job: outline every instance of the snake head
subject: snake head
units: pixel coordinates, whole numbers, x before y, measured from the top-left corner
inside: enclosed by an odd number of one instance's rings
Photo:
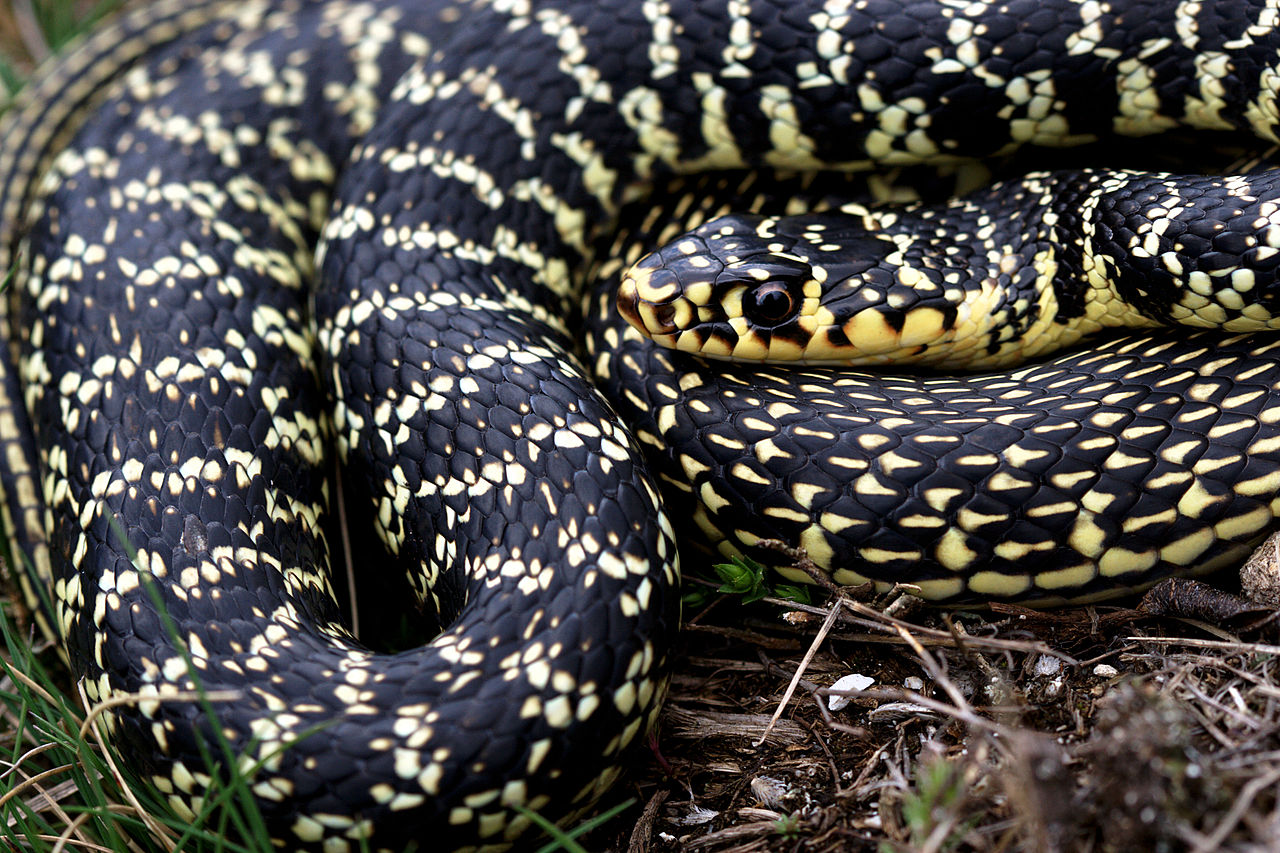
[[[882,361],[886,354],[918,349],[919,342],[905,339],[914,330],[903,307],[917,308],[928,296],[903,286],[895,258],[902,255],[893,235],[870,226],[866,218],[835,213],[786,217],[733,215],[717,218],[680,237],[640,260],[624,276],[618,295],[619,310],[633,326],[664,347],[726,360],[849,364]],[[915,321],[938,314],[918,311]],[[941,321],[933,323],[935,334],[943,334]]]
[[[641,259],[625,274],[619,290],[618,309],[633,326],[663,346],[715,358],[739,360],[791,360],[799,358],[812,332],[812,316],[822,290],[811,266],[804,258],[788,253],[786,244],[761,238],[761,230],[768,231],[769,218],[751,215],[735,215],[717,218]]]

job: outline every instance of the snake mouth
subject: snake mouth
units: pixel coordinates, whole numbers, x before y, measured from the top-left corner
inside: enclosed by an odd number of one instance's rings
[[[668,337],[674,335],[679,331],[676,306],[670,302],[655,302],[642,295],[650,290],[646,282],[637,280],[638,271],[634,270],[621,279],[616,300],[619,313],[637,330],[648,337]]]
[[[670,335],[676,331],[677,325],[675,321],[676,309],[672,304],[654,304],[650,303],[645,306],[652,317],[654,334]]]

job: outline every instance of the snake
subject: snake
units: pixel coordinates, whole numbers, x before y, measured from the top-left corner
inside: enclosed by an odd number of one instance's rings
[[[1015,599],[1046,605],[1101,600],[1148,587],[1162,577],[1206,574],[1241,562],[1275,521],[1280,470],[1275,350],[1275,172],[1219,177],[1087,170],[1026,176],[946,203],[880,207],[844,203],[814,214],[730,214],[712,191],[698,226],[637,261],[600,299],[621,302],[592,347],[608,365],[610,393],[643,442],[656,448],[666,492],[725,553],[778,563],[777,543],[799,543],[812,563],[844,585],[906,586],[926,599],[954,604]],[[904,363],[926,366],[912,373],[842,369],[832,364],[890,366]],[[1043,356],[1028,366],[998,370],[1028,353]],[[809,572],[782,564],[781,573],[802,582]],[[1142,332],[1098,337],[1098,331],[1135,328]],[[938,376],[959,366],[982,372]],[[983,245],[964,239],[986,229]]]
[[[840,188],[833,171],[974,163],[1018,150],[1185,128],[1276,138],[1277,27],[1267,3],[885,0],[457,0],[164,0],[121,17],[43,73],[5,120],[0,148],[0,266],[13,271],[0,325],[0,454],[12,576],[35,620],[56,644],[127,768],[183,820],[197,822],[231,768],[241,773],[278,850],[502,849],[532,843],[538,816],[565,826],[592,808],[654,725],[667,686],[679,616],[676,518],[690,520],[726,552],[767,554],[766,539],[789,541],[837,582],[903,583],[937,601],[1087,599],[1223,565],[1244,553],[1280,512],[1280,368],[1266,287],[1272,202],[1253,198],[1254,178],[1190,184],[1168,176],[1099,171],[1065,179],[1077,195],[1048,199],[1043,175],[1013,186],[1030,255],[1006,254],[990,217],[839,206],[859,231],[791,210],[791,181]],[[342,559],[358,572],[403,577],[402,597],[437,635],[423,647],[376,651],[356,639],[335,598],[331,559],[342,546],[342,516],[369,537]],[[852,346],[881,361],[894,348],[947,361],[920,333],[957,331],[956,347],[990,359],[988,372],[963,377],[761,362],[760,349],[793,361],[820,337],[842,361]],[[1049,220],[1088,207],[1125,219],[1147,205],[1203,213],[1205,223],[1268,220],[1228,231],[1180,281],[1175,264],[1198,225],[1070,234]],[[1143,329],[1052,356],[1025,333],[1051,328],[1065,347],[1114,315],[1219,326],[1216,330]],[[874,269],[855,294],[879,292],[891,312],[846,314],[816,291]],[[1013,329],[977,326],[946,261],[965,254],[985,308]],[[1178,292],[1142,308],[1101,293],[1096,281],[1122,251],[1139,258],[1107,293]],[[679,348],[749,359],[724,365],[660,346],[625,318],[652,320]],[[901,302],[911,284],[943,289],[941,304]],[[638,308],[641,284],[683,301]],[[718,292],[704,274],[718,263],[735,284]],[[1056,264],[1089,287],[1072,291],[1047,272]],[[793,301],[832,323],[791,322]],[[1018,349],[1042,351],[1049,360],[1009,367]],[[888,267],[839,251],[876,246]],[[924,230],[889,232],[893,219],[928,223]],[[758,193],[736,169],[778,183]],[[774,296],[745,296],[763,272]]]

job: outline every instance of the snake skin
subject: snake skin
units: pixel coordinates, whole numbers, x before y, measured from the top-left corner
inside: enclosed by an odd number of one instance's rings
[[[576,353],[579,287],[621,209],[671,174],[726,168],[842,169],[987,157],[1030,143],[1059,144],[1180,127],[1245,129],[1274,141],[1277,35],[1263,3],[673,1],[251,2],[165,4],[133,14],[52,69],[5,126],[0,161],[4,265],[18,261],[0,365],[0,430],[6,515],[26,596],[93,701],[139,696],[103,714],[119,750],[183,817],[200,813],[210,786],[200,741],[235,752],[281,850],[499,849],[529,840],[527,808],[564,823],[591,806],[657,716],[678,614],[676,545],[640,447],[655,448],[664,482],[680,467],[704,527],[747,548],[772,523],[820,559],[852,559],[836,576],[919,580],[935,596],[1089,594],[1133,581],[1132,572],[1110,572],[1105,555],[1133,545],[1107,537],[1122,496],[1146,519],[1154,481],[1062,492],[1072,536],[1101,552],[1096,569],[1046,575],[1036,553],[983,569],[982,509],[1002,464],[1053,442],[1074,465],[1112,465],[1123,440],[1149,436],[1143,416],[1165,425],[1155,467],[1184,449],[1186,494],[1227,490],[1161,551],[1153,570],[1202,567],[1236,552],[1276,512],[1271,349],[1261,342],[1136,341],[969,386],[816,371],[785,387],[770,371],[649,375],[645,367],[688,369],[615,329],[591,333],[590,369],[634,422],[638,443],[598,392]],[[425,648],[377,654],[351,638],[330,592],[335,466],[349,502],[386,551],[357,554],[356,568],[405,569],[424,615],[448,626]],[[946,545],[915,567],[889,526],[849,547],[840,538],[875,516],[902,527],[941,517]],[[915,445],[954,445],[954,455],[916,480],[889,478],[919,465]],[[1130,397],[1087,398],[1094,374],[1120,364]],[[1060,397],[1022,415],[1016,383],[1028,377]],[[1006,497],[1051,493],[1042,478],[1080,474],[1032,467]],[[198,687],[237,698],[216,704],[217,723],[178,693]],[[1130,361],[1131,352],[1175,367],[1167,389]],[[638,243],[593,268],[606,279],[640,257]],[[825,503],[813,472],[854,488]],[[764,529],[723,503],[755,500]],[[680,228],[692,227],[689,198],[673,203]],[[869,456],[830,450],[843,433]],[[944,493],[975,490],[960,510]],[[840,415],[833,396],[866,406]],[[652,249],[660,225],[637,237]]]
[[[727,360],[852,365],[919,365],[955,371],[1016,365],[1066,348],[1101,330],[1178,324],[1240,333],[1279,329],[1280,173],[1269,170],[1228,177],[1086,169],[1028,175],[939,204],[869,206],[850,202],[820,213],[787,216],[731,215],[713,218],[638,262],[621,281],[618,307],[634,326],[669,348]],[[760,314],[763,293],[774,299],[771,315]]]

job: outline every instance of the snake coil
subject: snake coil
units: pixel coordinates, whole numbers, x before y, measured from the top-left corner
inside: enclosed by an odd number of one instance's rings
[[[4,265],[18,260],[0,362],[0,425],[5,511],[25,595],[94,701],[137,696],[104,715],[116,745],[181,816],[199,814],[212,784],[200,747],[224,739],[242,766],[281,849],[400,850],[408,844],[495,850],[520,840],[532,823],[518,806],[564,821],[588,808],[618,775],[620,756],[650,728],[662,698],[678,608],[676,546],[641,446],[698,522],[734,549],[777,533],[804,546],[839,579],[912,580],[933,597],[1072,597],[1101,594],[1173,570],[1200,571],[1238,555],[1280,510],[1280,367],[1270,338],[1157,335],[1115,342],[1044,365],[973,379],[874,378],[846,369],[711,368],[659,351],[608,313],[587,331],[585,368],[570,324],[589,268],[607,282],[656,244],[657,225],[603,259],[621,209],[673,174],[728,168],[806,170],[983,158],[1019,147],[1187,126],[1276,135],[1277,35],[1264,4],[1007,0],[1001,3],[568,0],[164,2],[130,15],[54,67],[6,123],[0,166]],[[355,559],[407,570],[421,609],[447,627],[424,649],[374,654],[349,635],[330,590],[331,466],[386,551]],[[196,687],[237,698],[217,705],[216,727],[198,705],[173,698]],[[692,195],[674,205],[677,230],[712,212]]]

